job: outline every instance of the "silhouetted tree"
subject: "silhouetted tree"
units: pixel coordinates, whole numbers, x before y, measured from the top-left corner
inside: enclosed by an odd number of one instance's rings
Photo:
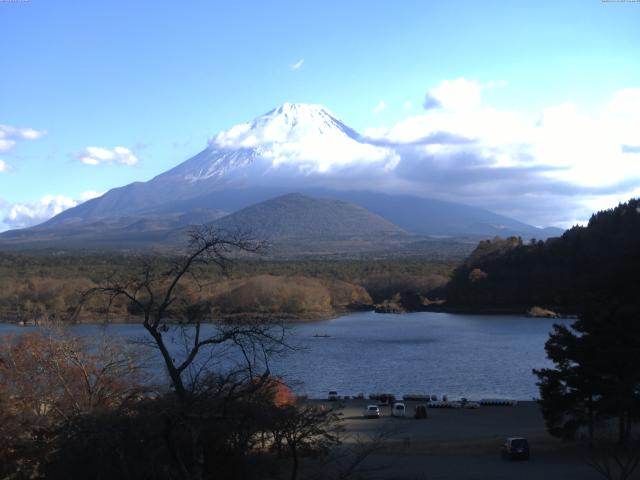
[[[625,442],[629,439],[632,423],[640,413],[640,309],[635,299],[611,296],[606,302],[592,303],[570,328],[556,325],[545,346],[548,357],[556,364],[554,369],[533,370],[539,379],[542,409],[550,434],[571,439],[581,427],[587,426],[590,442],[594,440],[595,428],[600,421],[613,417],[618,420],[618,442]]]
[[[590,297],[606,299],[611,294],[629,299],[633,297],[640,287],[640,247],[640,199],[633,199],[612,209],[596,213],[591,218],[587,226],[576,226],[568,230],[560,238],[551,238],[543,242],[524,244],[516,238],[487,240],[480,243],[466,261],[455,270],[445,292],[448,305],[459,307],[500,311],[519,309],[524,312],[535,305],[561,312],[574,313],[584,311],[585,299]]]
[[[169,270],[159,271],[154,264],[149,263],[139,272],[123,277],[109,277],[102,286],[89,290],[84,298],[99,294],[106,296],[110,304],[123,298],[128,304],[129,310],[138,316],[149,337],[146,343],[159,351],[171,383],[172,393],[167,396],[169,403],[162,418],[164,445],[177,471],[184,479],[198,479],[213,475],[208,469],[217,462],[211,460],[220,456],[208,447],[212,432],[230,431],[237,440],[243,430],[237,424],[230,430],[223,428],[237,402],[261,389],[269,378],[268,361],[269,356],[287,347],[284,341],[285,329],[280,325],[267,322],[264,317],[257,321],[245,321],[235,324],[214,322],[210,299],[197,297],[182,287],[186,277],[198,282],[205,268],[212,266],[226,272],[232,261],[232,256],[239,253],[256,253],[264,250],[264,243],[253,239],[244,234],[223,232],[206,226],[191,230],[187,252]],[[223,365],[225,359],[229,360],[229,350],[233,350],[235,356],[232,364]],[[242,450],[241,444],[236,443],[235,453]],[[182,350],[176,354],[176,341]]]

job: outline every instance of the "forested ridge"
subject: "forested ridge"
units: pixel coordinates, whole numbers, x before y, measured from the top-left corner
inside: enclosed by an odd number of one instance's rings
[[[640,200],[633,199],[612,209],[595,213],[586,226],[576,226],[565,232],[561,237],[525,243],[519,238],[497,239],[481,242],[469,258],[455,270],[444,292],[447,300],[447,308],[472,309],[478,311],[524,311],[536,304],[563,313],[577,313],[583,310],[584,306],[595,299],[603,300],[609,297],[632,298],[640,283]]]
[[[243,315],[280,315],[284,318],[327,318],[355,308],[373,308],[373,304],[381,303],[395,295],[410,292],[425,296],[434,288],[444,285],[454,267],[452,262],[434,262],[398,259],[370,261],[267,261],[236,261],[226,275],[212,268],[206,268],[201,273],[202,285],[185,278],[184,287],[192,296],[193,300],[206,298],[216,305],[215,318]],[[91,255],[41,255],[17,253],[0,253],[0,320],[31,323],[56,319],[63,321],[71,316],[83,292],[98,285],[107,278],[135,275],[151,263],[161,270],[169,270],[174,257],[157,255],[133,255],[113,254]],[[85,303],[81,314],[76,320],[83,322],[104,322],[105,305],[94,299]],[[112,305],[110,321],[132,321],[135,314],[123,304]]]

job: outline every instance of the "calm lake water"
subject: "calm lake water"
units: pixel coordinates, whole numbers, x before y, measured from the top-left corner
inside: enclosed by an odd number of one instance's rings
[[[544,344],[554,322],[569,324],[572,320],[554,320],[502,315],[462,315],[438,313],[418,313],[398,315],[361,312],[326,321],[292,325],[288,342],[301,349],[270,360],[270,371],[291,383],[296,391],[314,398],[326,397],[328,390],[337,390],[340,395],[355,395],[359,393],[388,392],[398,395],[413,393],[447,395],[451,398],[466,397],[470,398],[503,397],[523,400],[539,396],[531,369],[551,365],[545,357]],[[139,325],[112,325],[107,327],[83,325],[71,328],[74,334],[92,336],[104,331],[123,342],[143,336],[145,332]],[[0,334],[25,332],[32,329],[0,323]],[[313,335],[329,335],[320,338]]]

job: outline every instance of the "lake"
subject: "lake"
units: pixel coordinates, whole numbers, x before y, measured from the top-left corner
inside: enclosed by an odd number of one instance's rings
[[[325,321],[291,325],[288,341],[300,349],[270,360],[270,371],[291,383],[297,392],[315,398],[326,397],[328,390],[337,390],[340,395],[355,395],[359,393],[386,392],[398,395],[410,393],[447,395],[451,398],[467,397],[473,399],[500,397],[527,400],[539,395],[531,369],[551,365],[545,356],[544,345],[553,323],[569,324],[573,320],[555,320],[505,315],[466,315],[425,312],[399,315],[360,312]],[[91,336],[104,331],[123,342],[146,334],[140,325],[83,325],[71,327],[74,334]],[[0,323],[0,334],[25,332],[32,329]]]

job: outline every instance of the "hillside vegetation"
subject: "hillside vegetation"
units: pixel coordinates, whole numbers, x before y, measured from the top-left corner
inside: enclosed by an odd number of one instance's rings
[[[194,302],[207,301],[214,305],[213,318],[230,319],[245,316],[275,316],[285,319],[307,319],[326,318],[349,311],[370,308],[400,293],[409,292],[425,296],[433,289],[445,285],[454,267],[454,263],[405,260],[375,261],[240,261],[234,264],[227,277],[212,269],[199,271],[200,281],[187,280],[184,287]],[[152,263],[160,270],[169,270],[174,259],[166,256],[114,255],[74,256],[68,255],[33,255],[0,253],[0,321],[23,321],[29,323],[51,319],[66,319],[70,318],[84,291],[115,275],[120,277],[140,272],[146,264]],[[107,308],[103,300],[92,299],[82,311],[78,321],[90,322],[104,321]],[[109,321],[131,321],[137,312],[129,311],[124,303],[112,306]]]
[[[243,209],[215,221],[214,225],[227,230],[239,229],[243,231],[250,231],[257,238],[269,240],[284,238],[303,238],[307,239],[394,235],[407,235],[401,228],[357,205],[339,200],[309,197],[301,194],[287,194]]]
[[[577,226],[567,231],[560,238],[524,243],[520,238],[499,239],[481,242],[466,262],[456,269],[446,289],[447,307],[473,310],[510,311],[526,311],[534,305],[565,313],[575,313],[582,310],[583,306],[593,298],[619,297],[632,298],[639,287],[640,255],[640,200],[634,199],[615,208],[594,214],[586,227]]]

